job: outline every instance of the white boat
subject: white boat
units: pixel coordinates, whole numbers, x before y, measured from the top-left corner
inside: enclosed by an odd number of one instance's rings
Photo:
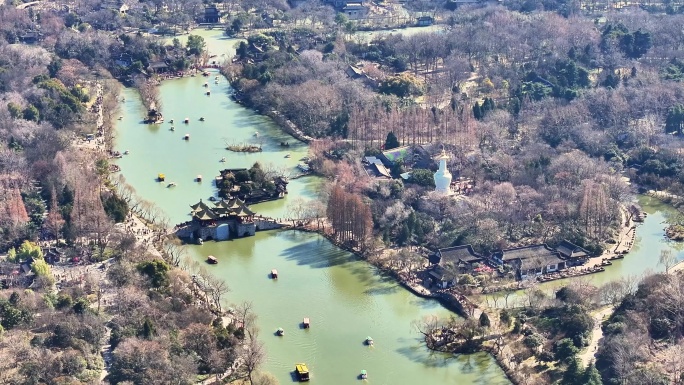
[[[367,345],[372,346],[374,345],[374,343],[373,339],[369,336],[368,336],[365,341]]]
[[[123,153],[124,155],[128,155],[130,153],[129,150],[125,150]]]
[[[222,162],[226,162],[226,158],[224,157],[222,157],[220,161],[220,162],[224,163]]]
[[[258,131],[254,133],[254,135],[255,137],[259,137],[259,132]]]
[[[187,141],[188,140],[190,139],[190,134],[185,134],[184,138],[183,139]]]
[[[170,130],[173,131],[175,131],[175,127],[173,126],[171,126]]]
[[[284,334],[284,329],[280,328],[278,328],[277,333],[278,336],[283,336]]]
[[[285,158],[290,158],[291,156],[289,153],[285,155]]]
[[[173,118],[172,120],[171,118],[169,121],[170,124],[173,124],[174,122]]]
[[[175,187],[177,185],[176,182],[171,182],[166,186],[169,187]]]
[[[200,117],[200,119],[199,120],[203,122],[204,120],[205,122],[205,118],[204,117]]]
[[[123,118],[123,116],[119,116],[118,119],[118,120],[122,120]]]

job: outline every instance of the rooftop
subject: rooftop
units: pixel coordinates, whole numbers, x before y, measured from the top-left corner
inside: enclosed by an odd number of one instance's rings
[[[197,203],[190,206],[192,210],[191,213],[193,219],[204,220],[213,220],[228,217],[246,217],[253,216],[255,213],[246,204],[246,203],[238,198],[234,198],[226,200],[222,200],[214,204],[214,207],[210,207],[201,200]]]
[[[507,249],[497,252],[496,255],[501,256],[502,261],[510,261],[516,259],[524,260],[529,258],[552,257],[559,259],[557,251],[550,248],[545,244],[536,244],[538,245],[533,245]]]
[[[484,258],[476,253],[475,253],[471,245],[465,245],[461,246],[457,246],[440,249],[437,251],[441,258],[440,262],[453,261],[461,261],[467,263],[472,263],[481,261]]]
[[[591,256],[591,253],[587,250],[570,242],[564,239],[555,249],[560,253],[561,257],[568,259],[569,258],[586,258]]]

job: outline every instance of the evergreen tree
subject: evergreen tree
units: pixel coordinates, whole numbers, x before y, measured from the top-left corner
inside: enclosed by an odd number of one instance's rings
[[[475,102],[475,103],[473,106],[473,114],[475,118],[475,119],[479,120],[483,118],[483,110],[479,102]]]
[[[487,327],[491,326],[491,324],[489,318],[485,312],[482,312],[479,318],[479,325],[483,327]]]
[[[397,239],[397,243],[402,246],[406,244],[408,241],[410,237],[410,231],[408,225],[404,223],[398,235]]]
[[[561,381],[561,385],[585,385],[584,380],[584,372],[582,369],[582,364],[578,357],[574,356],[569,361],[568,367],[564,373]]]
[[[393,149],[401,146],[396,136],[393,132],[389,132],[387,135],[384,149],[387,150]]]
[[[674,106],[669,108],[665,124],[665,129],[666,133],[674,132],[681,135],[684,130],[684,106],[680,104]]]
[[[586,369],[583,377],[582,384],[587,385],[602,385],[602,379],[600,374],[593,363],[590,363]]]

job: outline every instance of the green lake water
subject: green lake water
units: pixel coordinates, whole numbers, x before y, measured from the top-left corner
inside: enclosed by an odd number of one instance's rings
[[[509,384],[503,372],[488,354],[454,356],[429,352],[410,323],[432,314],[445,317],[452,315],[437,302],[418,298],[380,274],[369,264],[338,248],[317,234],[289,231],[259,232],[256,236],[225,242],[206,242],[203,246],[189,246],[190,257],[202,264],[208,255],[215,255],[220,263],[207,267],[228,283],[232,290],[228,295],[228,302],[252,301],[259,317],[257,321],[268,356],[263,369],[273,373],[283,384],[292,382],[291,372],[296,362],[307,362],[312,374],[312,383],[336,385],[357,383],[357,375],[364,369],[369,373],[368,383],[391,385],[430,384]],[[293,171],[299,159],[307,154],[307,146],[299,144],[276,128],[268,119],[258,115],[231,101],[228,96],[229,87],[224,78],[216,86],[213,72],[210,78],[194,77],[164,82],[160,89],[165,123],[157,125],[142,124],[144,112],[138,97],[132,90],[124,90],[116,136],[116,149],[131,152],[117,161],[127,181],[141,198],[154,202],[167,216],[171,224],[189,220],[189,205],[217,193],[212,180],[221,168],[250,167],[255,161]],[[291,181],[286,199],[252,206],[257,213],[277,217],[285,216],[288,204],[295,198],[315,199],[322,180],[312,176]],[[226,151],[224,142],[250,143],[260,140],[265,151],[254,154],[239,154]],[[154,181],[158,173],[166,173],[167,182],[177,182],[176,188]],[[303,317],[310,317],[313,326],[308,331],[299,328]],[[267,277],[272,268],[278,269],[280,276],[276,282]],[[363,342],[367,335],[375,339],[375,347],[364,346]],[[209,81],[212,96],[204,96],[204,81]],[[285,330],[285,337],[277,337],[273,334],[279,326]],[[205,177],[202,183],[193,182],[198,173]],[[294,144],[288,148],[280,147],[281,140]],[[169,119],[174,119],[175,131],[170,131]],[[181,140],[185,133],[192,135],[189,141]],[[190,118],[190,125],[180,123],[186,117]],[[218,162],[226,156],[226,163]]]
[[[632,249],[623,259],[612,261],[612,266],[607,266],[604,272],[589,275],[578,278],[599,287],[611,281],[619,280],[624,277],[633,277],[638,280],[646,274],[665,271],[664,267],[658,262],[662,250],[671,250],[677,261],[684,261],[684,243],[673,242],[665,238],[665,229],[668,225],[668,217],[675,215],[675,210],[671,207],[652,197],[643,195],[638,195],[637,200],[641,207],[648,215],[643,223],[637,225],[636,235]],[[571,279],[562,279],[540,284],[538,287],[552,298],[557,289],[569,283]],[[524,300],[521,295],[522,292],[516,292],[508,298],[508,306],[519,306]],[[500,308],[505,306],[503,300],[499,300],[497,304]],[[491,300],[488,305],[493,306]]]

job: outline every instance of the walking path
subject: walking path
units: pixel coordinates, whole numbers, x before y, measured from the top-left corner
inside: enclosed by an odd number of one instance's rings
[[[582,352],[578,356],[585,367],[589,365],[589,363],[595,359],[595,357],[600,339],[603,337],[603,332],[601,326],[603,321],[612,314],[614,308],[610,305],[600,309],[593,315],[594,323],[594,327],[591,333],[589,346]]]

